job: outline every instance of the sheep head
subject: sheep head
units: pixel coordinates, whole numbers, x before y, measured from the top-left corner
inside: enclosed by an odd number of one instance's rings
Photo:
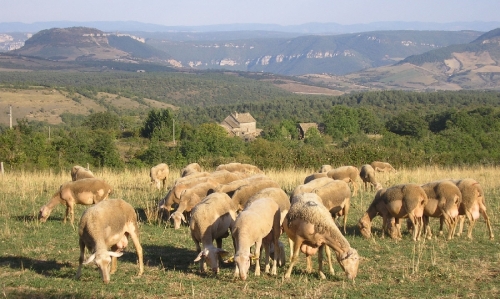
[[[172,213],[170,217],[171,218],[173,219],[174,227],[174,229],[179,229],[181,225],[182,222],[187,223],[187,222],[183,214],[184,213],[179,212],[175,211],[177,212]]]
[[[351,247],[348,251],[340,254],[337,253],[337,259],[339,263],[344,271],[348,279],[354,280],[357,275],[357,273],[359,265],[359,256],[357,250]]]
[[[253,259],[253,254],[249,253],[251,254],[236,254],[234,257],[235,266],[237,270],[236,273],[239,272],[239,275],[242,280],[246,280],[247,279],[251,261],[252,257]]]
[[[87,264],[93,261],[96,263],[99,268],[101,276],[102,279],[105,284],[109,283],[110,279],[110,269],[111,261],[112,257],[119,257],[123,255],[123,253],[121,252],[106,251],[102,252],[97,252],[91,255],[83,264]]]
[[[51,211],[48,207],[44,205],[40,209],[38,217],[39,221],[43,223],[46,222],[46,221],[50,215]]]
[[[358,225],[358,226],[362,235],[366,238],[370,238],[371,236],[371,222],[367,213],[359,220]]]

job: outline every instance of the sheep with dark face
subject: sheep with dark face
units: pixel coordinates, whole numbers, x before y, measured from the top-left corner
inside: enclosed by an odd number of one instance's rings
[[[133,207],[122,199],[108,199],[86,210],[82,216],[79,226],[79,241],[80,251],[79,266],[74,279],[78,279],[81,275],[82,265],[94,261],[98,266],[104,283],[109,283],[111,274],[115,273],[117,268],[117,257],[121,256],[123,250],[128,244],[128,237],[131,237],[137,252],[139,263],[139,276],[143,274],[144,269],[143,262],[143,253],[141,245],[139,241],[139,230],[137,220],[137,215]],[[93,254],[84,262],[85,247]]]

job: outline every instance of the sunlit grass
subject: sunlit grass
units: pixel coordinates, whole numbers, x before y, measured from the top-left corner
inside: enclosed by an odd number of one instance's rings
[[[460,236],[448,242],[443,237],[413,242],[403,226],[403,240],[380,239],[381,218],[374,218],[374,239],[366,240],[360,236],[356,223],[372,200],[375,193],[361,189],[358,196],[353,198],[348,220],[347,240],[357,249],[362,259],[355,283],[345,280],[341,267],[335,262],[335,275],[326,274],[328,280],[320,280],[314,272],[310,274],[305,272],[305,262],[302,256],[289,281],[283,279],[284,268],[279,269],[278,277],[263,276],[259,277],[250,276],[247,281],[233,280],[233,267],[224,264],[219,275],[201,274],[193,260],[197,255],[187,225],[176,231],[169,225],[158,221],[155,208],[157,203],[168,191],[159,191],[151,186],[147,169],[114,171],[106,169],[93,171],[95,175],[104,179],[114,188],[112,197],[123,198],[135,207],[140,217],[141,243],[144,249],[145,271],[143,277],[136,277],[137,270],[135,249],[131,241],[125,255],[118,259],[118,272],[112,276],[110,285],[103,285],[94,265],[84,266],[80,281],[72,280],[78,265],[78,233],[69,224],[63,225],[64,207],[56,207],[46,223],[40,223],[37,219],[38,209],[46,203],[62,183],[70,180],[69,172],[48,172],[7,171],[0,179],[0,284],[5,298],[113,298],[117,297],[132,298],[188,297],[217,298],[269,297],[274,298],[452,298],[499,298],[500,292],[498,285],[500,255],[498,237],[500,206],[500,183],[497,169],[493,167],[475,167],[453,168],[424,167],[416,169],[399,169],[397,173],[381,173],[376,176],[384,187],[409,182],[421,184],[438,179],[471,177],[479,181],[485,191],[488,211],[497,239],[490,242],[484,221],[480,220],[474,229],[472,241]],[[277,182],[288,192],[303,181],[313,170],[290,169],[281,171],[266,170],[266,174]],[[172,186],[180,171],[172,168],[168,183]],[[87,207],[77,206],[75,212],[76,220]],[[224,249],[232,250],[232,240],[226,239],[223,244]],[[433,218],[430,224],[435,232],[439,222]],[[281,237],[289,251],[286,236]]]

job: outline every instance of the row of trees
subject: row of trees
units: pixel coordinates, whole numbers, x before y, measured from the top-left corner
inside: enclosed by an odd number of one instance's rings
[[[323,164],[342,165],[350,164],[359,166],[374,160],[386,160],[397,166],[413,167],[424,164],[455,165],[460,164],[497,164],[500,160],[500,108],[486,107],[471,109],[453,109],[437,113],[427,113],[403,112],[384,120],[366,107],[355,108],[337,104],[321,114],[321,121],[324,132],[310,128],[303,141],[298,139],[297,122],[291,119],[286,119],[264,126],[262,136],[251,142],[245,142],[237,137],[229,137],[224,129],[213,121],[196,126],[182,119],[171,109],[151,110],[139,128],[126,126],[126,119],[110,112],[95,113],[85,117],[77,126],[53,128],[50,138],[44,126],[38,126],[21,119],[13,131],[3,127],[0,136],[0,161],[4,161],[7,167],[42,168],[59,168],[88,163],[96,167],[142,167],[164,162],[178,168],[195,161],[207,167],[231,161],[247,162],[266,168],[301,167],[316,168]]]

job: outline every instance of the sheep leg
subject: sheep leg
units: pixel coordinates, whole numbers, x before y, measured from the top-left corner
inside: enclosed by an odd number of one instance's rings
[[[350,206],[350,200],[349,202],[348,200],[343,209],[343,222],[344,236],[346,233],[347,221],[347,217]]]
[[[323,250],[325,246],[324,244],[320,246],[318,250],[318,275],[319,275],[321,279],[326,279],[326,277],[322,270],[323,266]]]
[[[466,210],[466,215],[469,221],[469,225],[468,229],[467,236],[469,239],[472,239],[472,232],[474,225],[475,227],[476,220],[473,216],[471,212],[467,211]]]
[[[259,239],[255,244],[255,251],[254,256],[255,254],[255,276],[260,276],[260,252],[262,244],[262,239]]]
[[[462,232],[463,232],[463,228],[465,220],[465,216],[463,215],[459,215],[459,221],[460,219],[459,228],[457,234],[457,236],[461,236]]]
[[[138,235],[136,234],[137,226],[135,226],[136,230],[129,232],[129,235],[132,239],[133,243],[135,247],[139,262],[139,271],[138,276],[140,276],[142,275],[144,271],[143,254],[143,250],[141,244],[140,244]]]
[[[81,271],[84,259],[85,247],[85,243],[82,241],[84,240],[79,240],[80,252],[79,262],[79,266],[76,274],[74,278],[75,279],[79,279],[81,275]]]
[[[289,242],[290,249],[293,249],[294,247],[294,241],[292,239],[288,238]],[[291,250],[290,255],[290,262],[292,261],[293,255],[294,254]]]
[[[429,216],[424,215],[423,218],[423,224],[424,238],[431,240],[433,235],[432,236],[432,231],[429,224]]]
[[[293,254],[290,263],[289,267],[286,272],[285,274],[285,278],[290,278],[294,265],[297,263],[301,245],[302,245],[303,240],[301,239],[299,240],[295,240],[293,246]]]
[[[265,255],[265,260],[264,258],[265,264],[265,273],[270,273],[271,268],[270,265],[270,243],[266,244],[264,244],[263,249],[264,247]],[[275,261],[277,257],[276,254],[276,247],[275,250],[274,255],[274,259]]]
[[[311,273],[312,271],[312,256],[310,255],[306,255],[306,271],[307,273]]]
[[[328,260],[330,274],[334,275],[335,273],[332,263],[331,253],[330,248],[329,246],[326,246],[325,251],[326,251],[326,255]]]
[[[110,274],[112,274],[116,273],[117,269],[117,257],[112,256],[111,259],[111,267]]]
[[[484,204],[480,203],[480,212],[483,217],[485,220],[487,227],[489,231],[490,236],[489,239],[492,240],[494,239],[494,233],[493,235],[491,224],[488,216],[486,212],[486,206],[485,208]]]

